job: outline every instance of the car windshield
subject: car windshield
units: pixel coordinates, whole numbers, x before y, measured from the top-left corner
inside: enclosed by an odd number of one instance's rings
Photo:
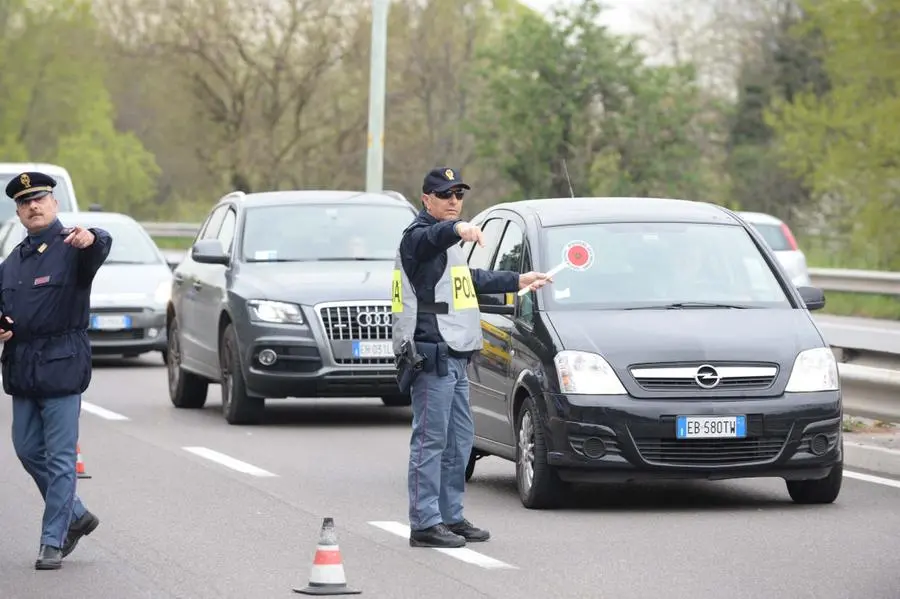
[[[72,201],[66,183],[59,177],[55,177],[59,184],[54,188],[53,193],[59,204],[59,212],[72,212]],[[0,203],[0,223],[16,216],[16,205],[4,192],[2,200]],[[4,190],[11,179],[19,173],[0,173],[0,190]]]
[[[291,261],[393,260],[403,231],[416,215],[407,207],[377,206],[362,204],[294,204],[249,208],[246,213],[243,238],[243,260],[253,262]]]
[[[647,222],[643,223],[601,223],[547,228],[544,232],[545,263],[549,269],[562,262],[567,245],[574,241],[586,242],[592,250],[594,261],[583,271],[567,268],[555,275],[553,284],[544,287],[549,308],[564,310],[605,309],[632,309],[662,307],[701,307],[712,304],[724,307],[791,307],[791,303],[765,259],[748,233],[741,227],[712,224]]]
[[[159,253],[155,244],[139,223],[127,221],[98,223],[85,219],[75,219],[67,215],[60,218],[65,227],[80,226],[87,228],[96,227],[105,230],[112,236],[113,241],[110,253],[104,264],[165,264],[164,260]],[[26,230],[19,224],[9,237],[4,243],[4,254],[8,254],[26,235]]]

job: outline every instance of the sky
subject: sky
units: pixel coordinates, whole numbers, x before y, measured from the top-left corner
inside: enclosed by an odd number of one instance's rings
[[[643,27],[641,15],[649,12],[651,5],[660,3],[656,0],[602,0],[603,4],[607,7],[601,20],[613,32],[619,34],[633,34],[643,32]],[[543,12],[559,4],[567,4],[566,0],[519,0],[524,4],[536,10]]]

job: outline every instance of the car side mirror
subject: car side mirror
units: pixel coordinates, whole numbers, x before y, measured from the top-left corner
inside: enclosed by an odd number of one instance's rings
[[[218,264],[227,265],[229,262],[229,258],[224,251],[221,242],[217,239],[205,239],[197,242],[192,246],[191,257],[195,262],[207,264]]]
[[[826,301],[824,291],[818,288],[806,286],[802,286],[797,288],[804,302],[807,309],[811,311],[819,310],[825,307]]]
[[[482,313],[507,315],[514,316],[516,310],[515,301],[515,294],[509,293],[505,294],[487,294],[478,296],[479,309]]]

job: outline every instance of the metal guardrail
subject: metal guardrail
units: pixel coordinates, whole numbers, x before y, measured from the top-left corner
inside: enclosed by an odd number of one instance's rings
[[[169,223],[147,222],[140,223],[151,236],[156,237],[167,237],[171,238],[186,237],[194,238],[202,223]]]
[[[812,284],[826,291],[834,291],[894,295],[900,296],[900,272],[874,271],[865,270],[843,269],[810,268],[809,272]]]

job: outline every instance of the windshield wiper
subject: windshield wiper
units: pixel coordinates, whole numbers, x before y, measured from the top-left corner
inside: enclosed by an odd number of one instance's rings
[[[749,307],[745,305],[708,302],[677,302],[675,303],[625,308],[627,310],[640,310],[663,309],[669,310],[674,309],[710,308],[733,309],[748,309]]]

